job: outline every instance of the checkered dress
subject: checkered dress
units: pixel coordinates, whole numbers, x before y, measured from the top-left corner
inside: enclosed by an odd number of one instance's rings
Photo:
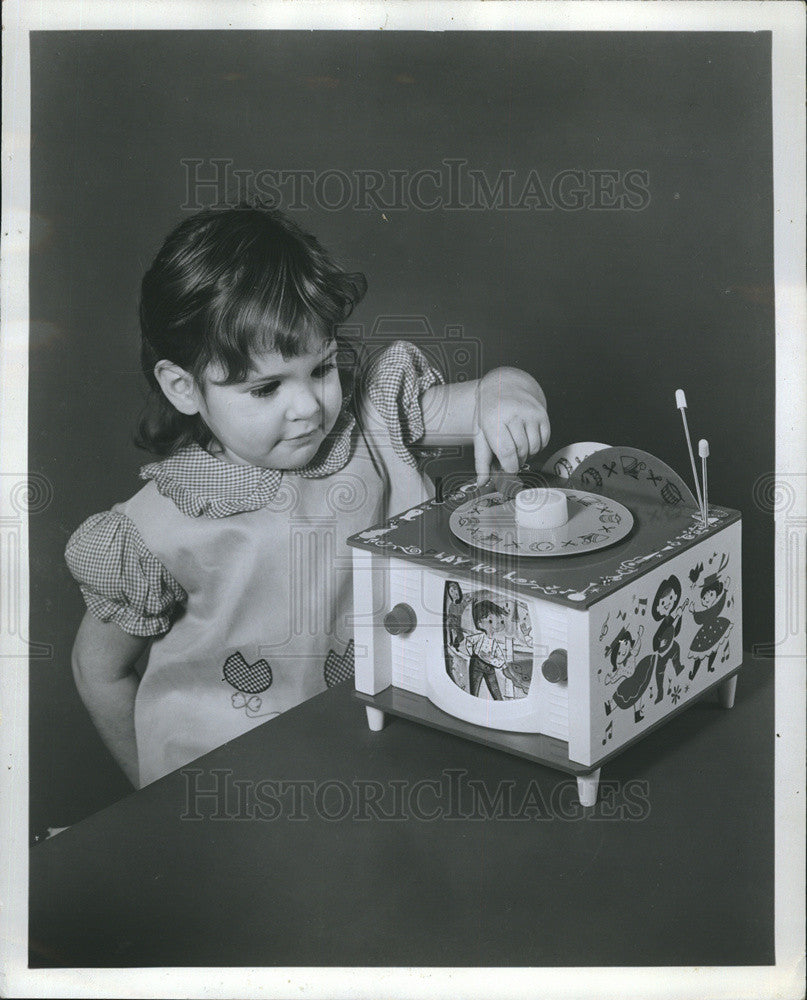
[[[124,632],[143,637],[164,635],[189,595],[146,546],[134,523],[118,507],[89,517],[69,539],[65,558],[90,611],[102,621],[114,621]],[[165,460],[142,467],[140,477],[151,482],[189,518],[224,518],[260,509],[274,503],[285,477],[319,479],[340,472],[352,458],[360,432],[356,416],[356,400],[347,400],[331,433],[310,464],[298,470],[281,471],[226,463],[196,445],[187,446]],[[397,341],[372,360],[359,384],[358,396],[366,394],[384,420],[394,454],[410,467],[417,467],[418,455],[412,447],[425,431],[420,400],[426,388],[444,382],[441,373],[431,366],[421,351],[409,342]]]
[[[442,379],[415,347],[398,342],[385,350],[359,381],[354,404],[343,408],[332,435],[308,467],[283,472],[226,463],[194,445],[142,470],[145,485],[128,500],[88,519],[71,538],[65,556],[93,615],[136,636],[149,637],[148,660],[137,688],[134,715],[140,782],[146,785],[354,674],[352,556],[346,537],[422,501],[429,494],[412,447],[424,431],[420,400],[424,390]]]

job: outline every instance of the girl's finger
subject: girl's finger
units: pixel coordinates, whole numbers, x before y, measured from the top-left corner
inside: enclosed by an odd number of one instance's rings
[[[497,438],[495,442],[488,441],[503,470],[510,474],[516,474],[520,467],[518,449],[508,426],[499,424],[497,428]]]
[[[475,434],[474,441],[474,455],[475,469],[477,476],[476,482],[477,488],[481,488],[489,479],[493,453],[482,430],[480,430]]]
[[[530,454],[530,443],[526,426],[524,420],[515,420],[507,424],[507,426],[517,451],[517,456],[520,469],[528,459]]]
[[[529,446],[529,455],[534,455],[541,451],[544,446],[540,422],[533,420],[525,423],[525,428]]]
[[[541,450],[547,447],[549,443],[551,434],[551,425],[546,411],[540,421],[541,443]]]

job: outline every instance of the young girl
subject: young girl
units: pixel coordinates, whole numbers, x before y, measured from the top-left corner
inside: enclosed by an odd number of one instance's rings
[[[339,327],[365,292],[364,278],[338,269],[316,240],[278,213],[258,206],[200,212],[172,231],[143,279],[140,309],[142,361],[152,394],[138,441],[162,458],[139,473],[147,484],[131,499],[85,521],[68,542],[66,558],[88,606],[73,649],[73,668],[79,692],[106,744],[134,785],[147,784],[352,674],[351,555],[345,537],[423,500],[428,494],[413,448],[474,440],[478,480],[486,480],[494,456],[508,473],[548,443],[549,429],[543,392],[533,378],[513,368],[497,369],[476,382],[448,385],[416,347],[399,341],[361,366]]]

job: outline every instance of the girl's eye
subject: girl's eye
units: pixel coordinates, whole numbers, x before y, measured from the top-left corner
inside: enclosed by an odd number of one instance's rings
[[[256,398],[265,398],[273,396],[280,386],[280,382],[275,380],[256,387],[250,390],[250,395]],[[337,367],[334,359],[324,362],[312,371],[312,377],[317,380],[321,380],[327,377]]]
[[[312,373],[313,377],[319,379],[323,379],[336,368],[336,364],[332,359],[318,366]]]
[[[274,394],[279,387],[280,383],[276,381],[258,386],[250,391],[250,395],[256,398],[265,398]]]

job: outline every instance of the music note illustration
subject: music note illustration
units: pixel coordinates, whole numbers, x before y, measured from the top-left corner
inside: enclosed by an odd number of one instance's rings
[[[613,734],[612,732],[613,728],[613,720],[607,724],[605,732],[605,736],[602,740],[602,745],[605,745],[607,741],[611,739]]]

